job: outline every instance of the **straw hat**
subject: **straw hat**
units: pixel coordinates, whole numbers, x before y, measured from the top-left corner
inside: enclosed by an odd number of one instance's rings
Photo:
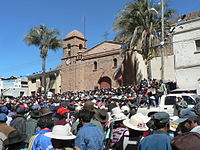
[[[66,126],[60,125],[55,125],[53,128],[52,132],[45,133],[44,135],[53,139],[68,140],[74,139],[77,137],[70,132],[71,128],[69,124],[64,125]]]
[[[42,116],[41,114],[42,118],[44,116],[46,116],[54,113],[48,108],[43,108],[42,107],[41,112]]]
[[[129,119],[127,119],[123,121],[123,124],[129,128],[134,129],[132,130],[143,131],[147,131],[149,129],[146,124],[150,119],[149,117],[142,115],[144,114],[138,113],[134,115]]]
[[[118,107],[116,107],[112,109],[112,113],[111,116],[113,117],[112,120],[113,121],[120,121],[128,118],[123,112],[122,114],[122,110]]]

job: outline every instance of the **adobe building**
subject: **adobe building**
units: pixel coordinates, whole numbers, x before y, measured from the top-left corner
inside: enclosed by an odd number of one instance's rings
[[[112,77],[114,73],[122,62],[122,59],[120,55],[120,48],[122,43],[111,41],[105,41],[99,44],[88,50],[87,49],[87,41],[82,33],[76,30],[74,30],[68,34],[64,40],[63,55],[62,59],[61,74],[61,92],[72,91],[92,90],[96,88],[102,88],[119,87],[120,83],[113,80]]]
[[[49,71],[45,73],[46,79],[46,87],[47,89],[45,90],[52,92],[53,94],[57,94],[61,93],[61,76],[60,72],[61,72],[60,66],[56,67],[56,68]],[[28,77],[28,82],[29,94],[27,95],[31,96],[35,96],[37,93],[41,93],[42,87],[42,78],[43,74],[41,73],[36,73],[35,75],[35,73],[29,76]]]

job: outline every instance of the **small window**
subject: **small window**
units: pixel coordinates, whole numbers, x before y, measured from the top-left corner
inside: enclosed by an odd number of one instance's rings
[[[67,47],[70,51],[71,49],[71,44],[68,44]]]
[[[176,96],[169,96],[165,97],[165,105],[175,105],[176,103]]]
[[[20,91],[20,97],[23,97],[24,93],[24,91]]]
[[[71,51],[69,49],[68,53],[68,57],[72,56],[71,55]]]
[[[31,91],[31,95],[34,96],[35,96],[36,92],[35,91]]]
[[[195,40],[196,48],[197,52],[198,51],[200,50],[200,40]]]
[[[36,83],[36,79],[32,79],[31,81],[32,83]]]
[[[97,70],[97,62],[95,60],[94,65],[94,70]]]
[[[80,50],[84,47],[83,46],[82,44],[79,44],[79,48]]]
[[[117,68],[117,59],[115,57],[113,60],[114,66],[114,68]]]

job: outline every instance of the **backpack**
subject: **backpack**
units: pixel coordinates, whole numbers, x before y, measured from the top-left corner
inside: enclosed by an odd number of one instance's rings
[[[171,144],[173,150],[200,150],[200,134],[195,132],[186,132],[188,133],[184,133],[175,137],[176,138],[172,139]]]

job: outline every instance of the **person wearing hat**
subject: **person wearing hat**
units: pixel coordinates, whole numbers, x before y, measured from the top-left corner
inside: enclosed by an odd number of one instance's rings
[[[130,107],[126,105],[123,105],[121,108],[122,111],[129,119],[131,114],[130,113]]]
[[[5,113],[7,115],[7,119],[6,124],[9,125],[10,125],[11,120],[12,122],[12,117],[8,116],[9,112],[9,111],[7,106],[3,106],[2,108],[1,106],[1,113]]]
[[[187,103],[183,98],[182,96],[178,96],[177,99],[174,109],[174,115],[175,115],[179,116],[181,109],[183,109],[188,108],[188,104]]]
[[[55,122],[55,125],[64,125],[68,123],[69,122],[65,120],[68,119],[68,112],[69,112],[71,111],[63,107],[59,107],[61,108],[58,108],[57,112],[56,112],[58,120]]]
[[[90,101],[86,101],[84,105],[82,110],[87,110],[91,112],[92,117],[90,121],[90,123],[91,123],[95,125],[103,132],[104,132],[104,130],[102,124],[96,119],[95,118],[94,114],[95,115],[94,103],[93,103]],[[76,135],[76,134],[81,126],[82,126],[81,122],[78,120],[79,118],[72,124],[71,132]]]
[[[27,139],[26,137],[25,144],[26,142],[28,146],[29,141],[33,134],[37,132],[37,130],[36,130],[38,126],[37,127],[38,120],[41,116],[41,114],[39,110],[37,109],[33,109],[30,113],[30,117],[26,122],[26,131]]]
[[[95,111],[95,116],[94,114],[95,119],[101,123],[103,127],[105,127],[105,123],[108,121],[109,117],[108,112],[107,114],[107,110],[103,109],[99,109]]]
[[[82,124],[83,125],[79,130],[76,136],[75,143],[75,147],[79,150],[102,150],[104,147],[104,135],[102,131],[96,126],[94,124],[90,123],[93,114],[88,110],[83,110],[79,111],[79,117],[80,121]]]
[[[111,142],[110,146],[113,147],[115,147],[115,145],[118,141],[119,143],[119,141],[124,133],[126,133],[127,130],[128,132],[128,128],[123,124],[123,120],[127,119],[128,118],[123,112],[122,114],[122,110],[118,107],[116,107],[112,109],[112,120],[111,118],[112,126],[111,132],[112,134],[111,138]]]
[[[139,145],[139,150],[170,150],[172,149],[170,143],[172,139],[172,137],[168,134],[170,126],[169,122],[170,118],[168,113],[164,112],[159,112],[152,115],[152,119],[156,128],[155,131],[152,132],[154,133],[142,139]]]
[[[53,113],[49,108],[43,108],[39,111],[41,112],[41,117],[46,117],[46,116],[51,118]]]
[[[0,149],[3,150],[4,148],[3,143],[2,142],[6,139],[7,139],[8,136],[10,132],[14,131],[15,129],[13,127],[9,126],[6,124],[7,118],[6,114],[2,113],[0,113],[0,140],[1,138],[0,143]]]
[[[26,139],[26,135],[24,134],[19,133],[17,130],[12,130],[14,131],[10,132],[7,139],[3,141],[3,145],[6,149],[7,150],[19,150],[24,148],[24,140]]]
[[[129,119],[127,119],[123,121],[123,124],[128,128],[129,132],[126,136],[124,133],[120,140],[115,146],[115,149],[118,150],[138,150],[138,146],[140,141],[143,137],[143,133],[149,129],[146,124],[150,119],[151,118],[147,117],[140,113],[134,115]]]
[[[52,138],[51,139],[52,144],[54,149],[58,149],[58,150],[62,149],[69,150],[73,150],[74,146],[75,148],[74,139],[77,137],[70,132],[70,128],[71,128],[69,124],[65,124],[67,125],[55,125],[52,130],[52,132],[45,133],[45,136]]]
[[[12,121],[11,120],[10,126],[16,129],[22,134],[26,134],[26,118],[24,117],[25,111],[26,110],[22,107],[18,107],[16,110],[16,114]]]
[[[9,126],[6,124],[7,118],[6,114],[2,113],[0,113],[0,132],[4,134],[5,134],[6,138],[10,132],[16,129],[12,128],[14,127]]]
[[[174,122],[178,124],[178,126],[175,133],[176,135],[187,132],[195,132],[200,133],[200,126],[198,124],[199,117],[198,116],[193,108],[186,108],[181,110],[179,119],[175,120]]]

